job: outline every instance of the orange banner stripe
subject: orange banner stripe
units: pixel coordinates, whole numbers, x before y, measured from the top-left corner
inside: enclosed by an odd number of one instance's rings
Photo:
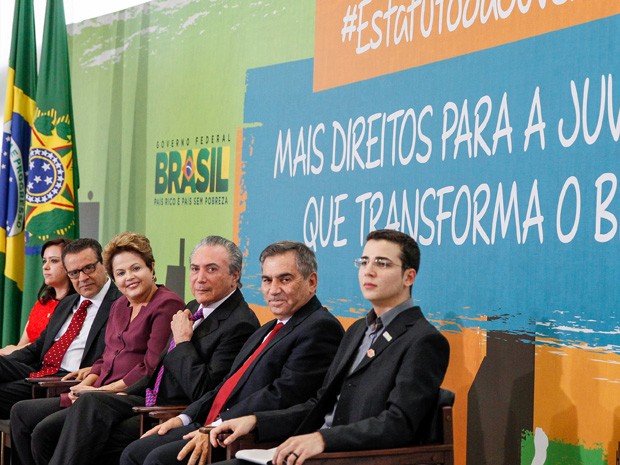
[[[317,0],[314,78],[314,90],[319,91],[478,51],[612,16],[620,13],[620,1],[616,0],[359,0]]]

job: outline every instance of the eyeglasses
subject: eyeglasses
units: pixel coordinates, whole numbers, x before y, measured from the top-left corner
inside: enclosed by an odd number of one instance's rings
[[[393,266],[402,266],[396,264],[387,258],[376,258],[373,260],[363,257],[354,259],[354,264],[356,268],[363,268],[367,267],[371,262],[376,266],[381,269],[385,269],[389,268]]]
[[[86,275],[90,275],[96,270],[97,264],[100,262],[98,261],[95,262],[87,265],[80,269],[65,272],[70,279],[77,279],[83,271]]]

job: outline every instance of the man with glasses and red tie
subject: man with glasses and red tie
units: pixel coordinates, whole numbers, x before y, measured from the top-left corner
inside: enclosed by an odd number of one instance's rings
[[[94,239],[83,238],[70,242],[62,251],[62,260],[67,273],[77,293],[66,297],[58,304],[46,328],[40,337],[27,346],[8,355],[0,357],[0,418],[9,419],[11,407],[17,402],[31,397],[32,385],[24,380],[29,377],[62,376],[90,367],[101,355],[104,349],[105,329],[111,305],[121,294],[108,277],[102,262],[102,246]]]
[[[366,316],[355,322],[346,333],[321,387],[312,399],[286,409],[269,411],[256,410],[254,414],[225,421],[210,432],[211,444],[215,447],[229,444],[237,438],[253,430],[259,442],[283,442],[275,449],[272,461],[274,465],[302,465],[305,460],[323,452],[348,451],[399,447],[424,442],[430,431],[430,419],[436,406],[449,358],[449,346],[445,337],[427,321],[419,307],[414,305],[411,290],[420,264],[420,251],[414,239],[400,231],[378,230],[368,234],[362,257],[355,260],[361,293],[373,306]],[[199,457],[188,447],[178,455],[179,461],[191,465],[199,463]],[[238,465],[250,463],[243,460],[233,459],[225,464]],[[218,433],[231,432],[222,444],[218,440]]]
[[[192,438],[201,426],[257,411],[284,408],[306,400],[316,392],[337,349],[343,334],[342,325],[321,304],[315,294],[318,282],[316,257],[308,247],[298,242],[283,241],[268,245],[259,256],[262,267],[262,294],[275,318],[258,329],[244,345],[223,382],[191,405],[180,415],[148,431],[144,437],[130,444],[121,455],[121,464],[175,463],[178,452],[189,443],[198,450],[208,445],[208,441],[198,444]]]
[[[152,375],[145,376],[118,395],[101,392],[86,392],[80,396],[69,410],[59,435],[37,429],[30,434],[31,428],[20,428],[28,433],[22,441],[29,441],[35,463],[45,463],[66,465],[92,463],[110,464],[118,462],[118,457],[125,446],[139,437],[140,418],[133,410],[134,406],[159,406],[188,404],[218,385],[229,370],[237,354],[247,339],[259,326],[259,321],[246,302],[241,292],[242,252],[232,241],[220,236],[212,235],[200,240],[190,255],[190,286],[194,299],[174,315],[171,324],[172,336]]]

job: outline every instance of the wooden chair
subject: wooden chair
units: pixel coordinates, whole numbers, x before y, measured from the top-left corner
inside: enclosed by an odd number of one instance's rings
[[[63,393],[68,392],[70,387],[81,383],[77,380],[70,380],[64,381],[57,377],[44,377],[40,378],[26,378],[26,381],[32,384],[32,399],[41,398],[49,398],[56,397]]]
[[[408,447],[388,449],[342,452],[322,453],[303,462],[309,465],[432,465],[454,465],[453,435],[452,412],[452,406],[442,407],[443,433],[443,439],[441,443]]]
[[[6,420],[0,420],[0,465],[4,465],[9,462],[10,452],[10,422],[7,418]]]
[[[161,423],[181,413],[186,407],[185,405],[171,406],[151,406],[153,407],[139,406],[133,407],[133,412],[140,414],[140,436],[149,429],[157,422]]]
[[[436,410],[430,423],[428,438],[428,444],[405,447],[385,449],[339,452],[326,452],[306,460],[304,463],[310,465],[454,465],[453,428],[453,413],[454,393],[447,390],[441,389]],[[256,443],[254,435],[250,434],[239,439],[227,447],[226,454],[226,460],[234,458],[237,451],[244,449],[268,449],[278,445],[273,443]],[[207,432],[210,428],[200,428],[201,432]],[[223,440],[228,435],[224,434],[218,437]],[[211,453],[206,461],[211,464]]]
[[[26,381],[32,384],[32,398],[49,398],[58,396],[62,393],[68,391],[71,386],[80,383],[76,380],[64,381],[57,377],[44,377],[42,378],[26,378]],[[7,418],[6,420],[0,420],[0,465],[4,465],[9,462],[11,442],[10,439],[10,422]]]

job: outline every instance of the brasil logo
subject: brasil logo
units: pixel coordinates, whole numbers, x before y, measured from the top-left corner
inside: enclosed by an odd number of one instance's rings
[[[229,145],[216,147],[181,150],[175,150],[168,152],[156,152],[155,181],[155,194],[204,194],[228,192],[229,176],[231,158]]]

